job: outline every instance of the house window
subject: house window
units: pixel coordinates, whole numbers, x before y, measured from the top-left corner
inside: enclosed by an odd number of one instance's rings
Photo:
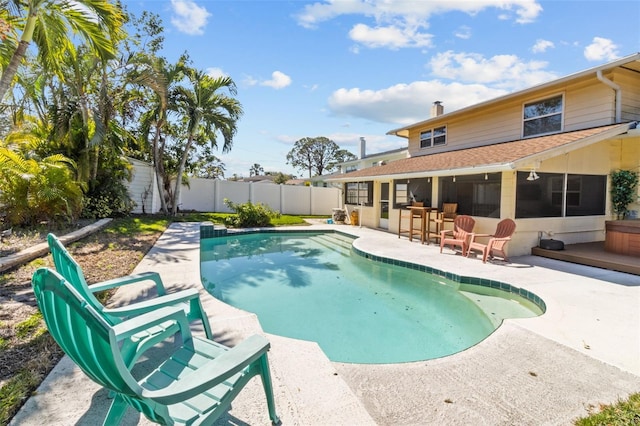
[[[565,217],[597,215],[605,214],[606,194],[606,176],[600,175],[583,175],[548,173],[538,173],[539,179],[531,181],[527,180],[529,172],[518,172],[517,179],[516,202],[516,218]]]
[[[481,217],[489,217],[500,218],[501,184],[501,173],[488,173],[486,174],[480,174],[457,176],[455,180],[451,177],[443,177],[439,179],[440,185],[440,197],[438,206],[442,206],[443,203],[458,203],[458,208],[457,213]]]
[[[442,126],[422,132],[420,134],[420,147],[425,148],[443,145],[447,144],[446,143],[446,126]]]
[[[394,180],[394,198],[393,207],[397,209],[409,205],[413,202],[423,202],[425,206],[430,206],[431,195],[432,191],[431,182],[429,178],[417,178],[415,179],[406,179]]]
[[[345,204],[364,205],[369,206],[373,206],[373,182],[350,182],[345,184]]]
[[[552,98],[525,104],[523,114],[523,136],[526,137],[552,133],[562,131],[563,100],[563,96],[559,95]]]

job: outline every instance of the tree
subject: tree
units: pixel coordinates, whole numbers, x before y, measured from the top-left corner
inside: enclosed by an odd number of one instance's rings
[[[58,72],[60,63],[71,46],[75,37],[79,37],[87,42],[93,52],[104,62],[115,57],[117,45],[125,36],[122,27],[125,21],[125,16],[119,4],[104,0],[81,0],[67,1],[45,0],[5,0],[4,5],[15,11],[8,22],[12,24],[1,51],[4,63],[9,55],[8,63],[0,78],[0,100],[4,99],[11,86],[19,67],[25,59],[28,48],[32,41],[37,45],[38,61],[47,69]],[[18,39],[18,29],[23,30]]]
[[[251,166],[249,173],[250,173],[250,177],[253,176],[258,176],[264,173],[264,169],[260,164],[256,163],[255,162],[253,166]]]
[[[165,145],[170,104],[170,96],[175,86],[184,74],[184,64],[181,59],[177,64],[173,65],[168,64],[165,59],[151,56],[138,57],[136,70],[132,73],[131,78],[136,83],[151,89],[153,95],[150,107],[142,116],[142,134],[145,141],[151,140],[152,161],[156,178],[157,186],[160,194],[164,194],[165,185],[169,184],[164,164]],[[164,214],[168,214],[165,196],[161,196],[161,210]]]
[[[334,171],[338,164],[357,159],[358,157],[349,151],[345,149],[341,149],[336,152],[335,157],[335,161],[331,162],[327,167],[327,171]]]
[[[318,137],[312,138],[306,137],[295,142],[293,149],[287,155],[287,163],[300,170],[307,170],[311,179],[313,171],[317,175],[321,175],[326,171],[331,170],[341,157],[345,155],[344,150],[340,150],[339,146],[333,141],[325,137]]]
[[[226,89],[232,96],[237,93],[235,84],[231,78],[226,76],[215,78],[210,77],[202,71],[187,68],[185,73],[189,81],[189,87],[180,86],[176,90],[176,107],[183,120],[186,130],[184,149],[178,169],[172,203],[172,216],[177,214],[177,202],[179,198],[186,161],[194,145],[202,145],[209,143],[217,149],[217,133],[221,134],[224,140],[222,151],[226,153],[231,150],[233,139],[237,131],[237,122],[243,113],[241,105],[238,100],[221,92]]]

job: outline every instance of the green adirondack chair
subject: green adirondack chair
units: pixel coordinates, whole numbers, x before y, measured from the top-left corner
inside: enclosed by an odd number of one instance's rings
[[[192,335],[184,310],[177,307],[164,307],[112,325],[71,285],[55,271],[49,268],[40,268],[34,273],[32,284],[39,309],[52,336],[63,350],[92,380],[108,389],[115,396],[103,424],[116,425],[120,423],[129,405],[152,421],[163,424],[209,425],[223,413],[252,377],[259,375],[265,392],[269,417],[274,425],[280,422],[276,413],[267,355],[270,344],[263,336],[253,335],[232,348]],[[156,369],[141,379],[134,378],[123,359],[119,346],[132,335],[169,320],[178,324],[182,344],[160,359],[153,359]]]
[[[167,294],[159,274],[154,272],[149,272],[117,278],[88,286],[81,267],[73,258],[58,238],[53,234],[49,234],[47,239],[57,272],[61,274],[79,293],[87,303],[100,313],[108,324],[113,326],[131,317],[143,314],[165,306],[178,306],[184,309],[189,322],[200,320],[202,324],[206,337],[212,340],[213,336],[208,318],[202,307],[197,289],[189,289]],[[178,330],[176,321],[168,320],[131,336],[123,342],[121,350],[126,364],[132,366],[140,355],[148,348],[163,340],[168,336],[174,335]],[[108,308],[101,304],[94,295],[96,292],[145,281],[154,281],[157,291],[158,297],[116,308]]]

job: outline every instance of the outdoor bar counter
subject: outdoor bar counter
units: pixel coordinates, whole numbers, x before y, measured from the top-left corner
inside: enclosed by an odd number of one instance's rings
[[[605,224],[606,233],[605,238],[605,251],[632,256],[640,257],[640,220],[636,219],[632,220],[622,220],[606,221]]]

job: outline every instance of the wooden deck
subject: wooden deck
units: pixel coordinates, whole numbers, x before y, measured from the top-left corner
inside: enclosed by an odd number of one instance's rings
[[[564,250],[549,250],[536,247],[532,248],[532,254],[539,256],[580,264],[633,274],[640,275],[640,257],[618,254],[605,251],[605,244],[603,240],[600,242],[596,242],[565,245]]]

